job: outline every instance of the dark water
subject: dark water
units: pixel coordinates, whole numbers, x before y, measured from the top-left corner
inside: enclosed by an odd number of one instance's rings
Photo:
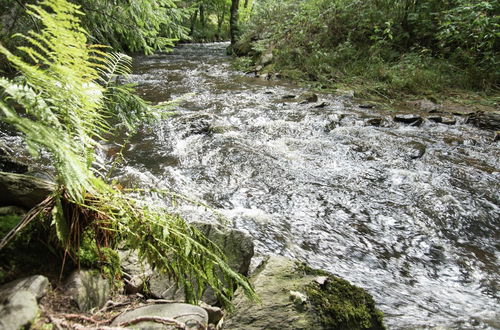
[[[207,204],[227,217],[230,225],[247,232],[254,238],[258,254],[274,253],[296,258],[339,275],[368,290],[386,314],[387,325],[393,329],[445,327],[461,329],[500,328],[498,269],[500,211],[499,204],[499,143],[492,141],[492,134],[461,123],[451,126],[426,122],[419,128],[392,123],[391,113],[360,108],[346,98],[321,95],[318,103],[304,104],[282,99],[287,94],[300,95],[304,90],[287,84],[248,77],[231,69],[228,58],[223,55],[226,44],[182,45],[174,53],[135,58],[135,69],[131,80],[137,83],[143,96],[155,102],[164,101],[191,93],[179,107],[177,115],[134,137],[126,152],[127,160],[118,177],[124,184],[165,187]],[[188,203],[180,206],[189,219],[214,220],[214,216]],[[381,127],[366,125],[369,118],[382,118]],[[324,108],[313,108],[323,102],[329,103]]]

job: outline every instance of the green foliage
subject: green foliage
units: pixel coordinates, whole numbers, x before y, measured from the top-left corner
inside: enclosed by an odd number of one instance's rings
[[[174,0],[139,1],[117,0],[77,0],[76,2],[81,6],[81,10],[86,14],[82,19],[82,25],[91,35],[93,39],[99,43],[109,45],[115,49],[133,51],[142,51],[148,54],[158,51],[166,51],[172,46],[175,40],[187,37],[187,30],[182,24],[186,17],[185,11],[179,9]]]
[[[112,280],[121,278],[120,258],[117,252],[113,249],[106,247],[100,247],[95,239],[94,234],[91,230],[86,230],[83,234],[77,253],[77,259],[82,267],[99,269],[103,272],[105,276]]]
[[[330,0],[284,0],[262,0],[257,3],[252,17],[246,26],[239,47],[256,60],[266,51],[272,50],[277,69],[290,78],[313,82],[319,87],[334,87],[338,84],[362,84],[367,89],[378,89],[377,93],[386,96],[396,93],[420,93],[426,89],[441,91],[448,89],[496,90],[499,85],[498,56],[500,29],[498,13],[500,9],[498,0],[483,1],[455,0],[440,1],[432,0],[408,0],[398,1],[388,0],[366,1]]]
[[[20,131],[34,156],[43,151],[49,152],[53,157],[58,187],[51,199],[42,202],[28,213],[19,224],[24,226],[38,219],[38,215],[49,215],[52,234],[57,246],[78,263],[78,256],[89,262],[93,260],[87,249],[79,253],[84,238],[91,230],[96,248],[101,252],[100,260],[115,266],[116,258],[107,248],[114,248],[117,242],[124,241],[132,248],[138,249],[140,255],[159,270],[165,272],[184,285],[187,299],[192,302],[196,301],[205,287],[212,287],[222,302],[228,306],[236,285],[241,286],[250,297],[256,297],[247,280],[229,268],[221,251],[181,218],[160,209],[151,209],[142,201],[125,194],[106,182],[95,161],[95,150],[99,148],[102,134],[111,130],[106,120],[114,110],[115,117],[120,117],[123,112],[123,99],[128,104],[139,104],[137,112],[124,124],[130,128],[137,127],[139,121],[154,111],[137,97],[132,95],[130,87],[116,85],[116,76],[128,73],[129,57],[115,54],[106,55],[96,47],[88,45],[85,31],[80,26],[78,7],[64,0],[44,0],[37,6],[29,6],[31,15],[39,19],[44,28],[39,32],[32,32],[23,37],[30,46],[19,47],[29,62],[0,46],[0,51],[23,76],[21,83],[0,77],[1,97],[0,101],[1,119]],[[110,274],[116,275],[116,267],[111,265]]]

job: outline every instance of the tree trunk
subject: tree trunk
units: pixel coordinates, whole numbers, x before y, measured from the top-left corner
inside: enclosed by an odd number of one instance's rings
[[[217,40],[220,40],[222,31],[222,27],[225,17],[225,11],[223,11],[218,17],[217,27],[217,31],[216,36]]]
[[[239,29],[238,25],[239,13],[239,0],[232,0],[230,12],[230,29],[231,45],[234,45],[237,41],[239,37]]]
[[[193,36],[196,22],[198,14],[198,10],[196,10],[191,18],[191,23],[189,36]]]
[[[204,31],[206,22],[205,16],[205,13],[204,6],[202,3],[199,8],[200,18],[201,25]]]

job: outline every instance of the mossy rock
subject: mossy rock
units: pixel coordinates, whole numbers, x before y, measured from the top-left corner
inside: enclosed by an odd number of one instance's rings
[[[264,263],[251,278],[251,282],[262,301],[259,305],[249,301],[238,291],[234,301],[235,311],[229,315],[224,325],[225,329],[333,329],[385,329],[383,323],[383,315],[375,306],[373,298],[363,289],[355,286],[346,281],[321,270],[315,270],[286,258],[272,256]]]

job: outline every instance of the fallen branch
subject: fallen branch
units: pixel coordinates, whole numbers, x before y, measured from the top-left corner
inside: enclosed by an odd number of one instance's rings
[[[113,308],[125,306],[130,304],[133,302],[121,302],[123,303],[115,302],[114,302],[110,300],[106,302],[106,303],[102,308],[92,315],[94,316],[98,314],[104,313]]]

